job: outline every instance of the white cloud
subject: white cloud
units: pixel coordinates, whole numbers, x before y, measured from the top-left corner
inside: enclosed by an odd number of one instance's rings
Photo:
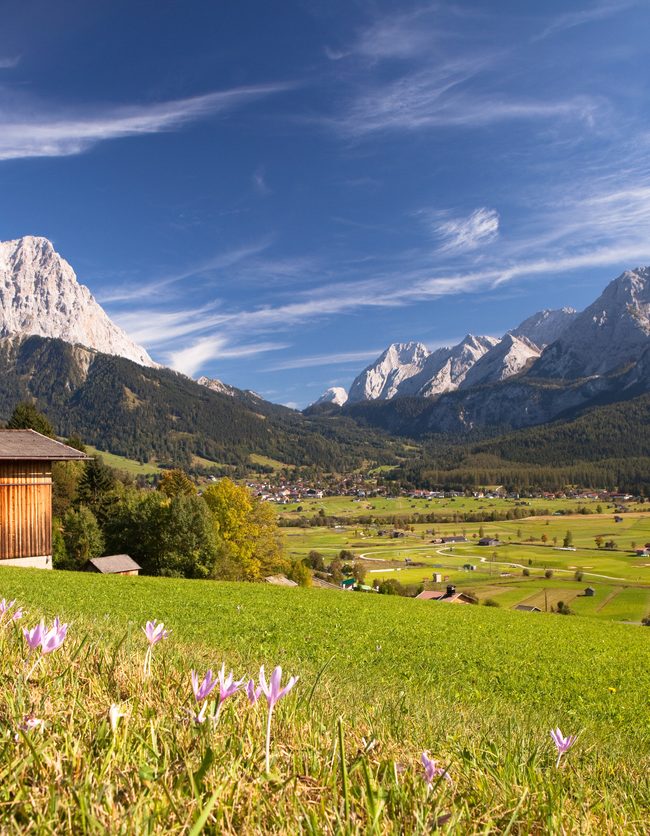
[[[0,70],[5,69],[12,69],[16,67],[20,62],[20,56],[15,56],[13,57],[7,56],[3,57],[0,57]]]
[[[2,127],[0,134],[0,161],[23,158],[68,156],[83,153],[98,143],[109,140],[174,130],[186,124],[242,105],[250,101],[290,89],[288,84],[269,84],[235,88],[178,100],[146,105],[113,107],[80,112],[67,110],[56,113],[46,108],[23,107],[21,112],[9,112],[0,104]]]
[[[134,281],[116,286],[110,290],[101,293],[98,297],[102,304],[128,302],[138,299],[144,299],[154,296],[162,290],[185,279],[203,276],[212,272],[231,268],[266,250],[272,241],[267,237],[251,244],[216,254],[210,258],[190,265],[176,272],[153,281],[139,283]]]
[[[375,358],[383,352],[383,348],[375,349],[318,355],[296,357],[286,361],[283,361],[267,368],[268,371],[276,371],[334,365],[338,364],[355,363],[362,361],[371,360]]]
[[[556,17],[534,40],[540,40],[558,32],[570,29],[609,18],[637,5],[640,0],[615,0],[615,2],[600,2],[586,9],[562,14]]]
[[[188,347],[168,353],[168,360],[171,368],[193,377],[207,362],[217,359],[238,359],[272,351],[283,349],[288,347],[286,343],[265,342],[250,344],[230,345],[227,338],[221,336],[209,337],[198,340]]]
[[[440,241],[439,252],[444,253],[470,251],[495,240],[499,232],[499,215],[496,210],[483,207],[475,210],[469,215],[465,217],[449,217],[447,213],[434,212],[424,214],[430,224],[433,237]]]
[[[252,178],[254,187],[259,194],[263,196],[268,196],[272,191],[266,182],[266,178],[264,168],[260,165],[253,174]]]

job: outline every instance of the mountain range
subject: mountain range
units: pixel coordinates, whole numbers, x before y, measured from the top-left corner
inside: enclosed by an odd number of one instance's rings
[[[414,342],[392,344],[372,363],[355,378],[347,393],[342,387],[331,387],[313,405],[333,403],[339,406],[373,400],[388,400],[399,397],[418,397],[429,398],[448,392],[501,381],[516,375],[529,368],[541,355],[546,347],[559,339],[579,316],[572,307],[558,310],[545,310],[533,315],[502,337],[468,335],[456,345],[431,351],[422,343]]]
[[[344,414],[362,423],[416,438],[433,434],[457,435],[480,430],[492,434],[572,416],[589,407],[627,399],[650,390],[650,268],[642,267],[627,271],[612,281],[595,301],[580,313],[570,308],[536,313],[500,338],[468,335],[456,346],[431,351],[421,343],[393,344],[355,378],[347,393],[339,388],[330,389],[307,411],[311,413]]]
[[[28,237],[0,244],[0,418],[7,418],[18,399],[32,399],[54,419],[60,432],[81,431],[95,446],[145,460],[152,455],[161,460],[246,462],[251,452],[299,465],[394,459],[397,448],[385,433],[413,439],[444,435],[446,439],[495,435],[560,419],[569,420],[589,409],[650,393],[650,268],[628,270],[608,285],[596,301],[580,313],[570,308],[536,313],[501,337],[468,335],[455,346],[430,350],[421,342],[394,343],[357,376],[348,390],[333,386],[303,414],[265,401],[259,395],[204,376],[195,381],[158,365],[111,320],[46,238]]]

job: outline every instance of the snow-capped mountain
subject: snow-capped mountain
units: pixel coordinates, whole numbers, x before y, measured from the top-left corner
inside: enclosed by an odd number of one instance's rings
[[[577,311],[569,306],[558,310],[544,310],[536,313],[522,322],[518,327],[509,332],[516,337],[524,337],[534,345],[542,349],[559,339],[572,323],[578,315]]]
[[[469,370],[461,384],[460,388],[465,389],[475,386],[501,381],[520,373],[540,356],[541,350],[524,337],[517,337],[509,333],[489,351],[484,354]]]
[[[112,322],[87,288],[79,283],[73,269],[55,250],[50,241],[42,237],[26,236],[19,239],[0,243],[0,337],[35,335],[61,339],[69,343],[80,344],[106,354],[121,356],[145,366],[156,366],[145,349],[133,342],[124,331]]]
[[[400,396],[429,397],[458,388],[473,365],[499,342],[497,338],[468,335],[458,344],[449,348],[440,348],[431,352],[421,343],[393,344],[373,363],[366,368],[353,382],[348,395],[348,403],[372,400],[389,400]]]
[[[430,356],[430,352],[424,344],[416,342],[391,344],[380,356],[376,361],[367,367],[353,382],[348,393],[348,401],[352,403],[362,401],[379,399],[384,400],[393,398],[398,394],[404,381],[420,373],[426,360]]]
[[[432,355],[432,362],[423,370],[426,381],[420,387],[416,395],[422,397],[432,397],[441,393],[455,390],[461,386],[474,365],[490,352],[499,342],[497,338],[486,336],[476,336],[468,334],[461,342],[449,349],[440,349]]]
[[[233,397],[237,394],[237,390],[233,387],[220,381],[222,380],[210,378],[206,376],[201,376],[195,381],[200,385],[204,386],[213,391],[228,395],[228,396]]]
[[[310,406],[316,406],[330,404],[341,406],[347,402],[348,398],[347,391],[342,387],[330,387]]]
[[[605,374],[637,361],[641,352],[648,347],[650,332],[650,267],[627,271],[610,283],[596,301],[575,317],[569,330],[565,331],[554,343],[547,348],[531,372],[535,377],[572,379]]]

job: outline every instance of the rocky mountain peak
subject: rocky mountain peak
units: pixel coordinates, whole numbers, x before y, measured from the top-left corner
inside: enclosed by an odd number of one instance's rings
[[[327,404],[333,404],[339,406],[344,405],[348,399],[347,391],[342,387],[330,387],[310,406],[317,406]]]
[[[539,377],[572,379],[607,374],[637,360],[641,352],[647,348],[650,334],[650,268],[644,267],[624,272],[609,284],[598,298],[572,321],[571,328],[564,332],[544,353],[531,372],[535,376]]]
[[[38,236],[26,236],[15,240],[0,242],[0,337],[34,335],[59,339],[91,348],[100,352],[124,357],[142,365],[155,366],[145,349],[133,342],[124,331],[112,322],[85,286],[80,284],[70,264],[58,254],[49,239]]]
[[[393,397],[397,394],[402,383],[420,372],[424,363],[431,353],[424,344],[417,342],[391,344],[380,356],[375,362],[370,365],[353,381],[348,394],[348,401],[353,402],[380,399],[385,400]]]
[[[557,310],[545,309],[534,314],[510,332],[514,336],[527,339],[534,345],[541,349],[554,342],[565,332],[578,315],[575,309],[567,306]]]

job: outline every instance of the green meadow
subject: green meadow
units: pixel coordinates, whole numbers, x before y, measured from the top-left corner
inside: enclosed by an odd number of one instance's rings
[[[294,558],[304,557],[312,550],[320,551],[328,559],[344,548],[363,558],[368,582],[392,578],[405,585],[440,588],[449,582],[473,594],[481,603],[490,598],[500,606],[510,608],[522,603],[549,609],[561,601],[569,605],[574,614],[637,623],[650,613],[650,556],[637,556],[633,550],[650,542],[650,514],[636,509],[619,515],[604,503],[592,502],[586,506],[592,513],[579,513],[584,504],[568,500],[554,500],[540,506],[540,516],[479,523],[452,522],[415,523],[407,527],[401,538],[390,537],[392,528],[374,511],[356,524],[341,523],[335,527],[283,528],[286,548]],[[474,508],[473,502],[487,512],[514,509],[513,500],[462,500],[465,507]],[[427,513],[449,514],[451,499],[415,503],[421,514],[425,506],[434,505]],[[382,500],[381,510],[391,506],[405,514],[413,501],[402,498]],[[465,536],[468,542],[442,545],[431,542],[438,537]],[[341,497],[325,501],[328,515],[335,516],[335,508],[348,506]],[[499,546],[478,546],[480,536],[497,538]],[[571,532],[572,551],[561,548],[567,532]],[[596,595],[590,599],[583,595],[587,586],[593,587]],[[433,583],[434,573],[442,575],[442,583]],[[614,541],[615,549],[603,548],[607,541]],[[279,514],[286,517],[293,512],[282,509]],[[476,568],[470,572],[462,568],[468,564]],[[545,578],[546,570],[552,571],[552,579]],[[594,513],[599,503],[603,513]]]
[[[70,624],[63,648],[43,658],[34,671],[19,630],[10,625],[0,631],[2,690],[0,743],[3,747],[0,818],[3,832],[156,833],[431,833],[647,833],[650,817],[648,694],[650,690],[649,630],[602,620],[527,614],[492,608],[445,606],[396,597],[243,584],[50,572],[4,567],[0,574],[0,595],[18,599],[28,612],[19,624],[32,627],[40,617],[59,615]],[[190,685],[190,670],[218,669],[222,663],[238,677],[255,676],[261,664],[301,677],[294,690],[277,705],[272,724],[270,772],[264,767],[265,702],[251,706],[241,692],[225,701],[217,724],[191,722],[197,707]],[[149,618],[161,619],[172,633],[153,649],[152,677],[143,679],[142,665],[147,644],[141,627]],[[427,786],[419,759],[425,750],[450,774]],[[579,736],[558,767],[549,729]],[[45,726],[27,729],[26,716],[43,721]],[[113,727],[108,719],[111,704],[120,717]]]

